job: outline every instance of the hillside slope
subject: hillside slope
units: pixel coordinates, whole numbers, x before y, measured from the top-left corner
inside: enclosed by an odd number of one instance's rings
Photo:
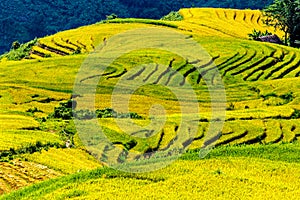
[[[106,1],[102,0],[92,1],[83,0],[75,1],[67,0],[41,1],[37,2],[32,0],[21,1],[17,0],[2,0],[0,3],[0,10],[2,11],[0,14],[0,53],[8,51],[12,42],[18,40],[21,42],[25,42],[34,39],[34,38],[52,34],[56,32],[89,24],[105,19],[107,15],[114,13],[121,17],[127,17],[150,18],[158,19],[165,15],[173,10],[177,10],[183,7],[220,7],[227,8],[229,7],[242,9],[246,8],[261,9],[270,4],[273,0],[260,1],[260,4],[255,1],[239,1],[235,0],[229,1],[221,1],[221,2],[213,0],[208,1],[202,0],[193,1],[187,0],[178,0],[169,2],[148,0],[139,1],[135,0],[116,0]]]
[[[274,44],[264,43],[248,40],[247,35],[253,28],[264,31],[269,28],[262,25],[260,11],[224,9],[205,9],[182,9],[183,21],[170,21],[139,19],[117,19],[62,32],[39,39],[30,54],[31,59],[16,61],[0,60],[0,146],[1,172],[7,174],[0,177],[0,192],[5,193],[47,179],[97,168],[107,164],[106,156],[118,152],[113,156],[116,161],[138,159],[123,154],[124,151],[141,155],[147,152],[155,159],[155,150],[163,151],[176,145],[178,131],[189,132],[193,127],[195,116],[202,115],[197,124],[198,130],[189,149],[197,151],[207,143],[209,124],[218,120],[211,116],[210,93],[202,76],[217,68],[222,76],[226,92],[226,114],[224,126],[220,133],[220,138],[214,144],[221,153],[205,160],[199,160],[198,154],[184,161],[180,160],[160,171],[137,175],[120,173],[106,168],[90,172],[85,172],[56,179],[41,183],[4,197],[31,199],[37,194],[36,198],[59,199],[73,197],[94,199],[113,188],[117,188],[123,196],[130,191],[133,196],[137,195],[154,198],[154,193],[148,192],[155,188],[159,190],[157,198],[164,198],[164,191],[169,191],[174,199],[180,194],[192,198],[203,193],[203,198],[215,198],[219,196],[224,199],[232,198],[236,195],[244,199],[254,197],[258,199],[271,198],[296,197],[298,193],[299,160],[297,156],[299,152],[300,96],[298,89],[300,85],[300,50]],[[143,131],[151,133],[149,110],[153,104],[163,105],[169,118],[164,127],[149,138],[137,137],[131,129],[123,130],[119,125],[128,126],[126,119],[120,119],[118,124],[111,118],[101,118],[97,120],[108,138],[120,147],[120,152],[106,147],[96,152],[91,152],[84,146],[71,121],[53,117],[54,109],[71,98],[77,73],[88,55],[114,35],[139,28],[163,28],[185,34],[187,40],[193,38],[211,55],[210,60],[190,64],[187,59],[170,52],[150,49],[130,52],[117,58],[102,75],[96,93],[96,109],[112,108],[111,98],[115,84],[124,77],[133,82],[146,78],[152,82],[131,95],[130,106],[121,103],[113,106],[118,113],[125,113],[124,108],[129,107],[130,112],[134,112],[144,118],[133,121],[145,127]],[[191,126],[181,128],[180,119],[182,115],[180,105],[171,92],[163,88],[179,82],[179,88],[184,88],[187,82],[194,88],[199,102],[200,114],[192,110],[188,115]],[[168,66],[181,75],[181,80],[173,79],[164,66]],[[86,77],[81,81],[89,86],[95,77]],[[74,146],[66,149],[65,141],[70,138]],[[38,177],[24,171],[36,171],[42,175]],[[142,68],[135,67],[150,62],[155,64]],[[194,193],[188,193],[192,187],[200,188]],[[214,83],[217,76],[211,76],[209,82]],[[198,182],[205,179],[211,187]],[[182,99],[184,105],[190,105],[188,99]],[[175,184],[177,194],[169,190]],[[231,189],[217,190],[231,185]],[[229,151],[228,158],[221,154]],[[99,138],[93,138],[94,143],[99,142]],[[249,168],[247,163],[253,163],[253,168]],[[114,196],[117,192],[112,192],[106,195]],[[75,100],[85,99],[79,95]],[[99,189],[101,184],[108,187]],[[88,154],[93,154],[100,162]],[[184,187],[188,180],[193,181]],[[250,151],[246,145],[251,145]],[[24,164],[26,170],[21,169]],[[144,191],[138,195],[139,190]]]
[[[76,174],[58,179],[51,180],[12,194],[0,199],[70,199],[139,199],[178,199],[182,198],[197,199],[269,199],[297,199],[299,192],[299,182],[296,177],[300,174],[300,164],[280,163],[259,159],[228,158],[226,159],[215,159],[195,161],[180,160],[168,167],[152,173],[144,174],[128,174],[105,168],[85,173]]]

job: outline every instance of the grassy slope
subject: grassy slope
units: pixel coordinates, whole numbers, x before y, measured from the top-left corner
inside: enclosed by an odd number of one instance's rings
[[[299,107],[299,93],[297,88],[300,83],[298,76],[300,52],[291,48],[245,40],[248,34],[255,28],[261,30],[268,29],[261,24],[259,11],[247,11],[216,9],[184,9],[180,11],[186,19],[180,22],[167,22],[177,26],[179,30],[186,34],[192,35],[212,56],[218,56],[215,62],[224,78],[228,103],[234,106],[233,110],[227,112],[227,119],[232,121],[227,121],[220,141],[231,144],[245,143],[266,133],[266,136],[256,143],[289,142],[296,141],[299,136],[299,121],[289,119],[295,108]],[[179,161],[160,172],[169,180],[153,184],[148,184],[146,179],[142,185],[140,180],[119,178],[108,181],[104,178],[97,179],[93,172],[80,174],[62,178],[57,182],[51,180],[39,186],[49,185],[49,191],[56,191],[43,198],[63,198],[80,196],[84,198],[94,198],[121,184],[135,185],[130,191],[132,195],[152,195],[144,192],[140,194],[134,193],[140,189],[148,191],[161,186],[168,188],[176,182],[184,182],[189,179],[198,181],[187,185],[188,188],[197,186],[200,180],[207,179],[212,186],[215,180],[218,184],[208,188],[203,185],[198,185],[203,190],[195,192],[205,198],[213,198],[219,196],[224,198],[235,197],[233,193],[227,190],[216,190],[216,188],[232,184],[232,190],[240,197],[274,198],[273,194],[296,196],[297,191],[290,187],[286,187],[284,181],[291,181],[297,189],[295,177],[299,176],[299,164],[284,164],[288,161],[298,162],[289,151],[298,152],[298,144],[294,143],[286,151],[284,146],[255,146],[250,150],[245,147],[229,147],[223,151],[222,147],[213,152],[211,160],[191,161],[196,156],[187,155],[187,161]],[[153,26],[144,24],[147,20],[142,21],[128,20],[129,24],[99,24],[63,32],[41,39],[39,43],[52,47],[52,52],[37,45],[34,49],[44,54],[31,54],[36,60],[27,60],[15,62],[0,61],[1,76],[0,83],[1,96],[0,112],[1,136],[6,137],[8,132],[18,136],[19,129],[30,128],[40,126],[34,118],[45,116],[50,113],[58,102],[69,98],[72,90],[75,76],[86,55],[82,54],[62,57],[59,53],[71,54],[80,47],[81,54],[90,52],[106,38],[129,29]],[[79,149],[63,151],[59,149],[22,156],[33,163],[40,163],[60,173],[67,174],[100,166],[96,162]],[[154,92],[156,88],[145,88],[132,97],[132,105],[131,110],[146,116],[149,108],[143,102],[164,104],[169,114],[175,114],[179,112],[178,107],[168,99],[163,98],[169,93],[159,92]],[[125,69],[130,69],[137,63],[143,63],[150,58],[159,63],[168,64],[170,55],[165,52],[157,52],[141,51],[122,57],[115,62],[116,74]],[[102,87],[98,92],[97,108],[111,107],[109,103],[111,87],[118,79],[111,79],[101,83]],[[201,115],[209,120],[209,103],[207,90],[202,84],[194,84],[201,101],[202,111]],[[37,198],[45,195],[33,187],[12,195],[23,195],[30,199],[30,195],[41,194]],[[150,145],[155,146],[156,137],[153,141],[139,140],[136,149],[142,151]],[[166,146],[175,134],[167,131],[175,128],[166,127],[166,135],[161,144]],[[186,173],[191,169],[200,170],[204,168],[212,172],[198,175]],[[176,192],[187,196],[196,194],[183,192],[188,191],[181,184],[176,186]],[[224,158],[224,152],[233,151],[229,156],[244,157],[250,154],[254,159]],[[113,122],[102,121],[103,126],[118,131]],[[285,174],[291,172],[287,178],[282,181],[277,178],[270,178],[275,174],[279,177],[283,177],[283,170]],[[203,139],[192,143],[192,149],[201,147]],[[36,106],[41,112],[31,114],[26,111]],[[3,146],[14,147],[10,140],[5,141],[1,140]],[[245,133],[249,132],[248,136],[234,140],[230,139]],[[174,68],[179,67],[184,60],[177,58]],[[77,183],[73,181],[76,176],[81,177],[86,181]],[[97,190],[100,184],[107,184],[106,191]],[[287,101],[283,96],[292,92],[292,99]],[[246,162],[252,162],[255,169],[247,168]],[[52,143],[58,135],[54,130],[54,138],[46,137]],[[25,144],[29,139],[20,137],[20,144]],[[41,139],[34,136],[38,131],[33,130],[32,141]],[[262,180],[250,174],[262,173]],[[118,189],[121,193],[129,190],[126,186]],[[5,192],[15,189],[8,183]],[[254,170],[262,167],[267,161],[268,165],[264,170]],[[148,175],[160,179],[158,172]],[[163,199],[163,190],[159,190],[158,195]],[[89,184],[94,181],[93,186],[87,188],[85,184]],[[45,54],[51,58],[43,58],[39,56]],[[289,160],[279,155],[283,152]],[[273,191],[263,196],[265,190]],[[176,123],[176,114],[173,120],[170,124]],[[165,170],[175,171],[168,175]],[[67,181],[69,185],[61,188]],[[55,157],[55,163],[49,157]],[[172,198],[177,197],[174,191]],[[273,151],[278,147],[281,151]],[[119,173],[104,169],[111,173]],[[237,184],[242,186],[237,190]],[[188,162],[191,168],[186,167]],[[78,183],[81,188],[77,190]],[[83,165],[76,164],[80,161]],[[219,166],[225,166],[221,170]],[[234,166],[240,166],[239,170]],[[113,191],[110,195],[116,195]],[[15,123],[13,127],[11,121]],[[98,173],[102,174],[101,169]],[[253,190],[257,191],[251,194]]]
[[[297,177],[300,175],[299,154],[299,146],[292,145],[276,146],[267,146],[223,147],[213,150],[208,158],[201,160],[196,152],[185,154],[182,158],[165,168],[151,173],[134,174],[119,172],[112,169],[103,168],[88,172],[80,173],[60,178],[47,181],[24,189],[5,196],[1,199],[63,199],[67,198],[86,199],[104,199],[108,198],[121,199],[137,199],[144,198],[175,199],[179,198],[202,199],[210,199],[214,198],[227,199],[254,199],[297,199],[299,192],[299,182]]]

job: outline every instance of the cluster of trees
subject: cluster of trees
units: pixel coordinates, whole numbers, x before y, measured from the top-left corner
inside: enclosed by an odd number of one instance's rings
[[[0,53],[9,50],[13,41],[18,40],[23,43],[38,37],[55,33],[59,31],[73,28],[92,23],[105,19],[107,15],[114,13],[120,17],[128,17],[147,18],[158,19],[172,11],[176,11],[181,8],[186,7],[208,7],[241,8],[261,9],[270,4],[274,0],[260,0],[259,2],[255,0],[226,0],[222,1],[214,0],[176,0],[172,1],[150,0],[80,0],[76,1],[70,0],[41,0],[37,1],[33,0],[0,0]]]
[[[58,107],[55,107],[54,112],[47,117],[49,118],[53,118],[65,120],[69,120],[74,118],[85,120],[96,118],[124,118],[139,119],[143,119],[141,116],[134,112],[124,113],[120,113],[116,112],[113,108],[98,109],[94,112],[89,110],[75,110],[77,103],[75,100],[71,99],[70,100],[63,102],[60,103]]]
[[[300,44],[296,44],[295,40],[300,40],[300,0],[275,0],[274,3],[269,6],[265,9],[264,10],[264,14],[266,17],[265,22],[266,24],[274,27],[281,30],[285,33],[285,39],[284,43],[291,46],[296,47],[294,46],[299,46]]]

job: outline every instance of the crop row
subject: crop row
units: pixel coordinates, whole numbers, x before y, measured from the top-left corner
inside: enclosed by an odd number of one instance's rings
[[[195,8],[191,9],[181,9],[180,12],[184,17],[183,23],[178,23],[180,29],[181,26],[186,27],[190,24],[199,26],[205,30],[203,33],[201,29],[192,29],[196,32],[201,35],[221,35],[229,37],[233,37],[246,38],[248,34],[252,32],[253,29],[255,29],[263,31],[267,30],[271,32],[275,31],[270,27],[265,26],[263,23],[263,17],[261,11],[247,10],[221,9],[199,8]],[[284,35],[280,32],[276,32],[280,37]],[[211,33],[207,33],[206,29],[211,30]],[[215,34],[216,31],[221,34]]]
[[[135,137],[136,142],[132,148],[126,150],[124,146],[124,142],[120,140],[118,143],[115,139],[114,145],[108,143],[102,146],[100,141],[94,141],[99,145],[89,146],[88,148],[94,155],[99,160],[106,163],[114,164],[128,160],[155,157],[161,155],[171,155],[176,151],[181,151],[180,149],[188,147],[190,149],[200,148],[206,146],[234,145],[249,144],[263,144],[286,143],[295,142],[300,135],[299,119],[286,120],[266,119],[264,120],[246,120],[226,121],[222,130],[219,134],[209,135],[208,134],[210,123],[208,122],[200,122],[196,134],[192,135],[195,127],[191,127],[188,125],[182,125],[170,124],[164,127],[161,132],[155,133],[155,137],[148,138],[149,142],[145,145],[143,139]],[[138,150],[137,146],[144,147]],[[144,153],[143,155],[137,152]]]

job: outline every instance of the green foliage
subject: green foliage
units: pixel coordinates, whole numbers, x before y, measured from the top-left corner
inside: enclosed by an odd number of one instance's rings
[[[54,111],[55,112],[51,114],[50,113],[49,118],[57,118],[65,120],[68,120],[73,118],[73,103],[76,108],[76,101],[72,100],[69,100],[65,102],[61,102],[58,107],[55,107]]]
[[[142,117],[138,115],[139,114],[133,112],[127,113],[118,113],[114,110],[110,108],[106,108],[101,110],[100,109],[96,110],[96,114],[97,118],[127,118],[138,119],[142,119]]]
[[[183,20],[183,16],[178,12],[173,11],[171,12],[167,15],[161,18],[161,20],[172,21],[179,21]]]
[[[119,24],[126,23],[138,23],[151,24],[160,26],[164,26],[174,28],[178,28],[178,26],[174,24],[167,23],[163,21],[147,19],[141,19],[131,18],[121,19],[117,18],[119,19],[108,20],[104,20],[98,23],[115,23]]]
[[[282,30],[285,34],[285,44],[288,44],[288,38],[289,36],[290,46],[294,46],[295,44],[296,36],[299,35],[300,19],[300,1],[298,0],[275,0],[274,3],[269,6],[263,11],[266,18],[264,21],[267,25],[272,26],[276,29]]]
[[[299,144],[295,143],[296,144],[281,144],[259,145],[252,145],[222,146],[218,147],[212,150],[204,159],[208,159],[226,157],[226,158],[231,157],[242,157],[261,158],[270,160],[275,161],[280,161],[296,163],[300,163],[300,153]],[[190,150],[180,158],[186,160],[197,160],[201,159],[199,156],[199,150]]]
[[[113,13],[111,14],[107,16],[106,15],[106,20],[110,20],[115,19],[118,17],[115,13]]]
[[[74,100],[69,100],[65,102],[61,102],[58,107],[55,107],[54,112],[55,113],[50,114],[48,118],[53,118],[67,120],[73,119],[73,117],[77,118],[82,120],[82,119],[86,120],[96,118],[94,117],[101,118],[127,118],[138,119],[142,119],[142,117],[138,115],[139,114],[133,112],[127,113],[118,113],[114,110],[112,108],[98,109],[94,112],[90,110],[75,110],[77,102]]]
[[[32,144],[28,144],[24,145],[20,148],[17,149],[13,148],[8,149],[10,150],[1,151],[0,154],[0,161],[3,161],[8,159],[6,158],[11,158],[18,155],[27,153],[32,154],[36,152],[42,152],[40,151],[44,149],[46,150],[52,147],[59,148],[65,147],[63,145],[56,142],[54,143],[49,142],[45,143],[43,143],[39,141],[35,142],[37,143]]]
[[[284,100],[285,100],[285,103],[288,103],[293,101],[294,99],[293,92],[289,92],[286,94],[280,95],[279,97]]]
[[[34,113],[39,112],[43,112],[41,110],[36,107],[32,107],[34,108],[31,108],[27,110],[26,111],[26,112],[34,114]]]
[[[96,114],[98,118],[117,118],[118,114],[117,112],[110,108],[107,108],[103,110],[96,110]]]
[[[272,92],[264,95],[260,95],[260,97],[261,97],[265,100],[267,100],[271,98],[272,97],[279,98],[283,100],[283,104],[286,104],[292,102],[294,99],[293,92],[289,92],[285,94],[279,95],[278,95],[274,92]]]
[[[37,39],[32,40],[24,44],[21,44],[18,48],[18,44],[14,42],[12,46],[12,47],[11,51],[4,55],[8,60],[20,60],[28,57],[31,50],[33,46],[37,43]]]
[[[64,132],[68,135],[70,135],[74,136],[76,132],[76,128],[74,123],[71,119],[71,122],[70,120],[68,124],[67,122],[67,124],[64,128]]]
[[[45,53],[44,58],[50,58],[51,56],[51,54],[46,54]],[[75,53],[75,52],[74,51],[74,53]]]
[[[291,114],[291,119],[299,119],[300,117],[300,110],[295,109],[292,115]]]
[[[277,97],[278,95],[276,93],[272,92],[270,93],[269,93],[265,95],[260,95],[260,97],[261,97],[265,100],[269,99],[271,97]]]
[[[73,55],[80,54],[82,50],[81,47],[77,47],[75,51],[74,50]],[[51,55],[50,56],[51,58]]]
[[[250,39],[258,41],[260,37],[265,36],[271,35],[273,34],[267,31],[269,30],[267,30],[264,32],[263,32],[259,30],[258,31],[255,29],[251,32],[253,33],[249,33],[248,35]]]
[[[22,45],[18,42],[20,41],[16,41],[12,43],[12,45],[11,49],[17,50],[15,49],[17,49]]]
[[[227,108],[225,109],[229,111],[231,110],[234,110],[235,108],[234,104],[231,102]]]
[[[87,120],[95,118],[96,116],[94,112],[89,110],[76,110],[78,111],[73,111],[73,116],[78,119],[85,120]]]

